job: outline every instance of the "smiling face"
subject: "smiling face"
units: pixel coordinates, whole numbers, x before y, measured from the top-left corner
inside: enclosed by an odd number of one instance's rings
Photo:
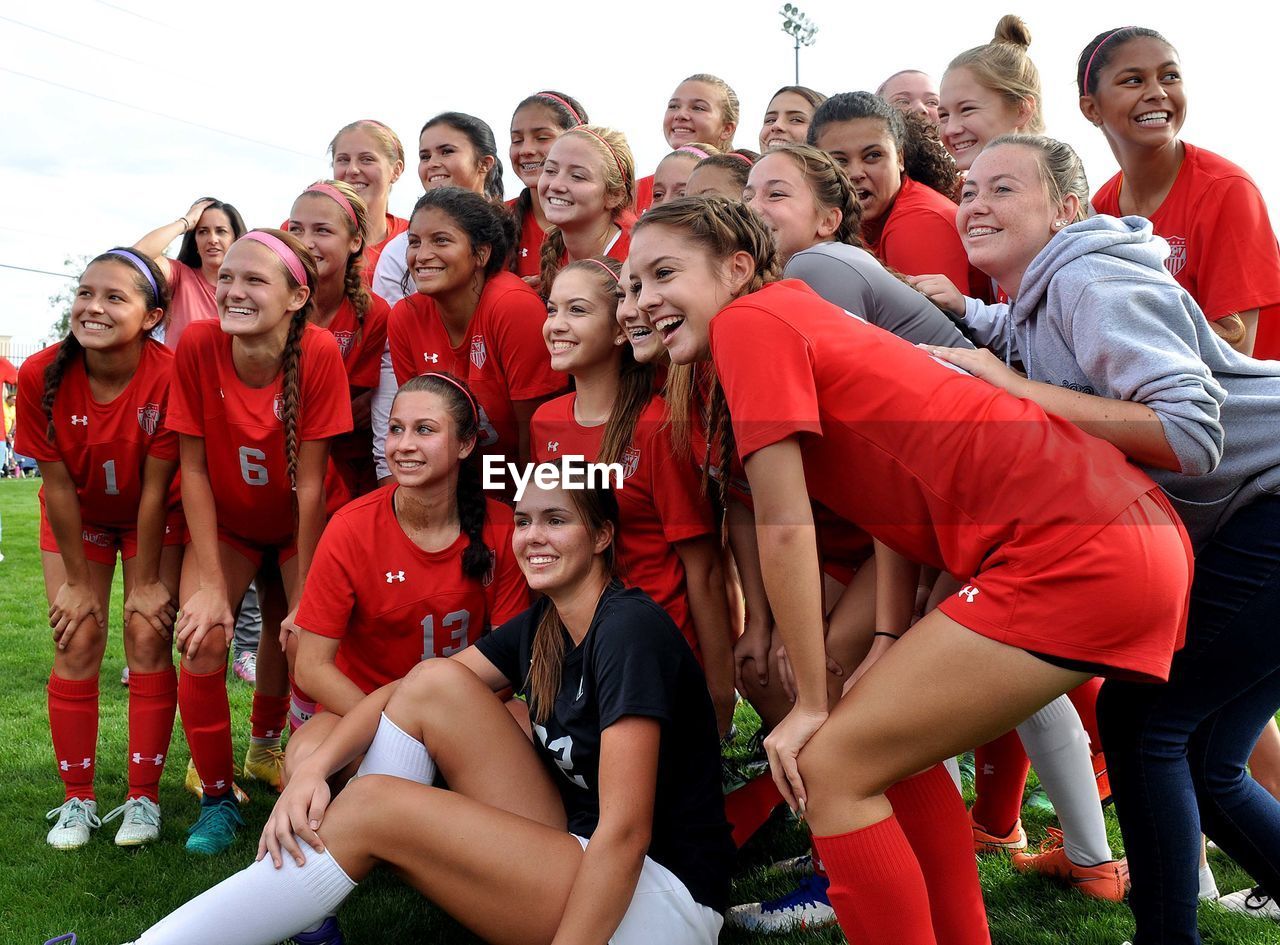
[[[391,162],[384,153],[379,141],[365,129],[357,127],[339,136],[334,143],[332,164],[333,178],[348,183],[369,206],[385,206],[391,185],[398,179],[404,169],[403,161]]]
[[[525,186],[536,191],[543,164],[553,144],[564,131],[557,122],[555,113],[549,106],[535,103],[516,110],[511,122],[509,159],[511,166]]]
[[[115,350],[135,343],[141,333],[153,327],[163,316],[162,309],[147,309],[147,294],[138,287],[139,271],[126,261],[103,260],[89,264],[81,277],[74,296],[70,316],[70,331],[83,348],[94,351]]]
[[[660,162],[654,175],[651,207],[685,196],[688,179],[699,158],[693,154],[685,152],[673,155],[669,155]]]
[[[559,593],[568,593],[590,579],[603,579],[607,570],[603,556],[613,537],[613,525],[607,522],[597,530],[593,530],[576,504],[572,493],[558,488],[544,489],[531,482],[515,506],[512,550],[531,590],[548,595],[554,600]]]
[[[599,151],[579,135],[561,136],[552,146],[544,163],[537,185],[538,197],[545,216],[552,225],[568,227],[589,225],[610,216],[612,208],[607,197],[604,160]]]
[[[1026,269],[1059,229],[1058,223],[1073,220],[1079,205],[1074,195],[1059,206],[1051,202],[1036,153],[1026,146],[1006,144],[986,150],[975,160],[963,187],[957,219],[958,231],[971,263],[995,279],[1010,296],[1016,296]]]
[[[634,359],[639,363],[644,364],[659,360],[665,355],[665,349],[659,336],[652,324],[638,306],[640,284],[631,274],[629,262],[623,262],[618,289],[618,302],[616,312],[616,320],[631,345]]]
[[[611,279],[607,297],[602,287],[604,272],[597,275],[583,269],[570,269],[557,275],[548,298],[547,307],[548,316],[543,325],[543,337],[550,354],[551,365],[554,370],[571,374],[581,374],[591,369],[618,363],[624,338],[615,316],[616,299]]]
[[[397,394],[391,408],[385,444],[385,456],[391,473],[401,487],[418,488],[448,481],[456,472],[460,461],[470,454],[475,445],[475,440],[460,441],[446,401],[441,395],[431,391],[411,391]]]
[[[287,333],[289,318],[306,303],[309,293],[307,286],[291,287],[282,262],[270,248],[254,240],[241,239],[232,245],[219,272],[215,294],[222,331],[230,335],[248,337]]]
[[[221,266],[226,254],[236,237],[230,218],[222,209],[209,209],[204,211],[197,222],[194,234],[195,244],[203,266],[215,268]]]
[[[938,114],[942,142],[960,170],[967,170],[988,142],[1001,135],[1019,131],[1027,125],[1032,113],[1031,105],[1015,106],[999,93],[979,84],[968,67],[956,67],[943,77]]]
[[[832,155],[834,161],[844,169],[854,188],[863,212],[863,222],[872,223],[887,213],[901,188],[903,171],[903,158],[885,121],[879,118],[869,117],[823,124],[816,146]]]
[[[350,221],[342,207],[330,197],[321,193],[304,193],[295,200],[288,223],[288,232],[297,237],[312,255],[316,263],[318,278],[321,283],[344,279],[349,257],[361,250],[362,243],[359,237],[351,234]]]
[[[665,138],[672,149],[700,141],[724,147],[732,140],[735,124],[725,120],[724,109],[724,96],[721,90],[703,81],[690,80],[681,83],[670,98],[663,120],[663,130]]]
[[[940,95],[937,84],[931,77],[923,73],[911,71],[898,74],[886,81],[880,92],[880,97],[894,107],[905,112],[917,112],[925,116],[935,125],[939,125],[939,113]]]
[[[457,186],[483,195],[486,174],[495,162],[492,156],[479,157],[466,133],[445,123],[438,123],[426,129],[420,134],[418,175],[425,191],[444,186]]]
[[[804,144],[815,109],[805,97],[794,92],[782,92],[771,100],[765,114],[759,138],[760,151],[764,152],[775,145],[789,141]]]
[[[1187,103],[1180,65],[1176,52],[1161,40],[1151,37],[1136,37],[1114,50],[1107,65],[1097,72],[1097,91],[1081,98],[1081,109],[1087,119],[1100,126],[1113,147],[1127,145],[1142,148],[1159,148],[1175,142],[1185,120]]]
[[[425,207],[413,215],[408,229],[406,259],[408,270],[419,293],[431,296],[444,294],[473,283],[483,269],[488,257],[489,247],[473,248],[470,237],[451,216],[438,208]]]
[[[774,234],[780,255],[784,262],[797,252],[831,238],[839,222],[839,212],[819,207],[803,171],[788,154],[773,153],[764,156],[752,169],[741,199],[760,214]]]

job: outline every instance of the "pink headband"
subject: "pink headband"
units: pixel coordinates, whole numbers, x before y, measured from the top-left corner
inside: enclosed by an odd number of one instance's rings
[[[440,379],[450,384],[459,390],[466,398],[472,408],[473,414],[473,418],[479,425],[479,410],[476,402],[470,391],[457,379],[448,373],[438,372],[429,372],[421,376],[427,377],[431,377]]]
[[[300,286],[307,286],[308,282],[305,268],[299,256],[284,242],[272,234],[259,230],[252,230],[242,235],[241,239],[253,240],[260,243],[270,249],[279,259]]]
[[[1084,72],[1082,94],[1090,94],[1088,90],[1090,72],[1094,59],[1103,46],[1119,33],[1133,27],[1122,27],[1115,30],[1098,43],[1090,57],[1086,65]]]
[[[700,159],[707,159],[710,155],[702,149],[690,145],[686,145],[676,149],[676,153],[688,153],[696,156]]]
[[[541,91],[534,94],[539,97],[546,98],[556,102],[565,108],[573,119],[576,125],[582,125],[583,121],[577,111],[570,103],[560,96],[548,91]]]
[[[323,181],[318,181],[305,189],[304,193],[320,193],[330,197],[339,204],[354,225],[359,229],[359,222],[355,211],[351,203],[337,188]]]
[[[754,165],[751,159],[745,155],[735,151],[723,152],[727,156],[739,159],[745,163],[750,167]]]
[[[589,127],[585,125],[579,125],[574,130],[582,131],[590,135],[602,143],[613,157],[623,179],[626,180],[628,175],[619,156],[613,147],[608,141]]]
[[[616,283],[620,283],[620,276],[614,273],[610,267],[599,259],[593,258],[588,258],[581,261],[593,264],[597,266],[607,273],[610,278]]]

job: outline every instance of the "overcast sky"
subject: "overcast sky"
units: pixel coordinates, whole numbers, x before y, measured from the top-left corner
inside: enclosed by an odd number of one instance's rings
[[[696,71],[720,74],[738,91],[744,109],[736,144],[753,147],[770,93],[794,80],[791,40],[781,32],[780,0],[648,0],[635,4],[466,2],[430,3],[227,0],[206,4],[152,0],[54,0],[43,5],[5,3],[0,14],[0,96],[6,111],[0,143],[0,264],[61,272],[64,258],[133,242],[145,232],[182,214],[197,196],[212,194],[239,206],[249,225],[277,225],[303,186],[328,173],[325,149],[336,128],[358,117],[376,117],[395,128],[412,154],[422,122],[439,111],[460,109],[492,124],[504,161],[511,113],[518,100],[542,88],[559,88],[582,100],[594,122],[623,129],[645,174],[667,150],[660,128],[665,101],[681,78]],[[820,29],[815,46],[801,50],[801,82],[827,93],[869,89],[900,68],[921,68],[938,75],[956,52],[989,40],[1000,14],[1017,11],[1032,28],[1032,55],[1043,75],[1048,132],[1073,144],[1083,155],[1092,185],[1098,186],[1117,169],[1101,135],[1078,114],[1073,70],[1079,50],[1099,31],[1132,23],[1134,6],[1091,0],[1046,4],[798,0]],[[1181,52],[1190,106],[1183,138],[1227,156],[1250,172],[1280,219],[1280,134],[1266,94],[1278,20],[1259,5],[1229,2],[1144,5],[1138,23],[1162,30]],[[24,344],[44,337],[54,316],[47,298],[65,283],[57,278],[0,267],[0,333]],[[392,193],[392,211],[404,216],[421,192],[412,161]],[[509,195],[520,186],[508,169]]]

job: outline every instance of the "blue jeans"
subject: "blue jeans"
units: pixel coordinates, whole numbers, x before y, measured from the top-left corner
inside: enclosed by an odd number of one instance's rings
[[[1186,645],[1174,656],[1169,683],[1158,685],[1107,680],[1098,699],[1098,716],[1111,784],[1131,872],[1130,904],[1136,920],[1135,945],[1198,945],[1197,915],[1198,867],[1201,830],[1272,895],[1280,898],[1280,804],[1248,775],[1245,766],[1264,726],[1280,707],[1280,496],[1266,496],[1239,510],[1202,549],[1196,561]]]

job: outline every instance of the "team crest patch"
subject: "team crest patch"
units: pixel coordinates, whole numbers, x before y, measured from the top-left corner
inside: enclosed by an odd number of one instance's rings
[[[625,451],[622,458],[623,472],[623,476],[624,480],[634,475],[637,470],[641,455],[641,451],[633,447],[628,447]]]
[[[1170,252],[1164,263],[1170,274],[1176,277],[1186,265],[1187,259],[1187,241],[1185,237],[1167,237],[1166,240],[1170,248]]]
[[[146,405],[137,408],[137,417],[140,428],[149,436],[154,436],[158,426],[160,415],[160,405],[153,403],[147,403]]]
[[[482,335],[475,335],[472,339],[470,358],[471,363],[478,369],[482,369],[487,359],[487,352],[484,339]]]
[[[273,412],[277,420],[283,422],[283,410],[284,406],[282,392],[275,395],[273,402]]]
[[[332,333],[338,345],[341,355],[345,360],[351,349],[354,337],[354,332],[350,331],[338,331]]]

